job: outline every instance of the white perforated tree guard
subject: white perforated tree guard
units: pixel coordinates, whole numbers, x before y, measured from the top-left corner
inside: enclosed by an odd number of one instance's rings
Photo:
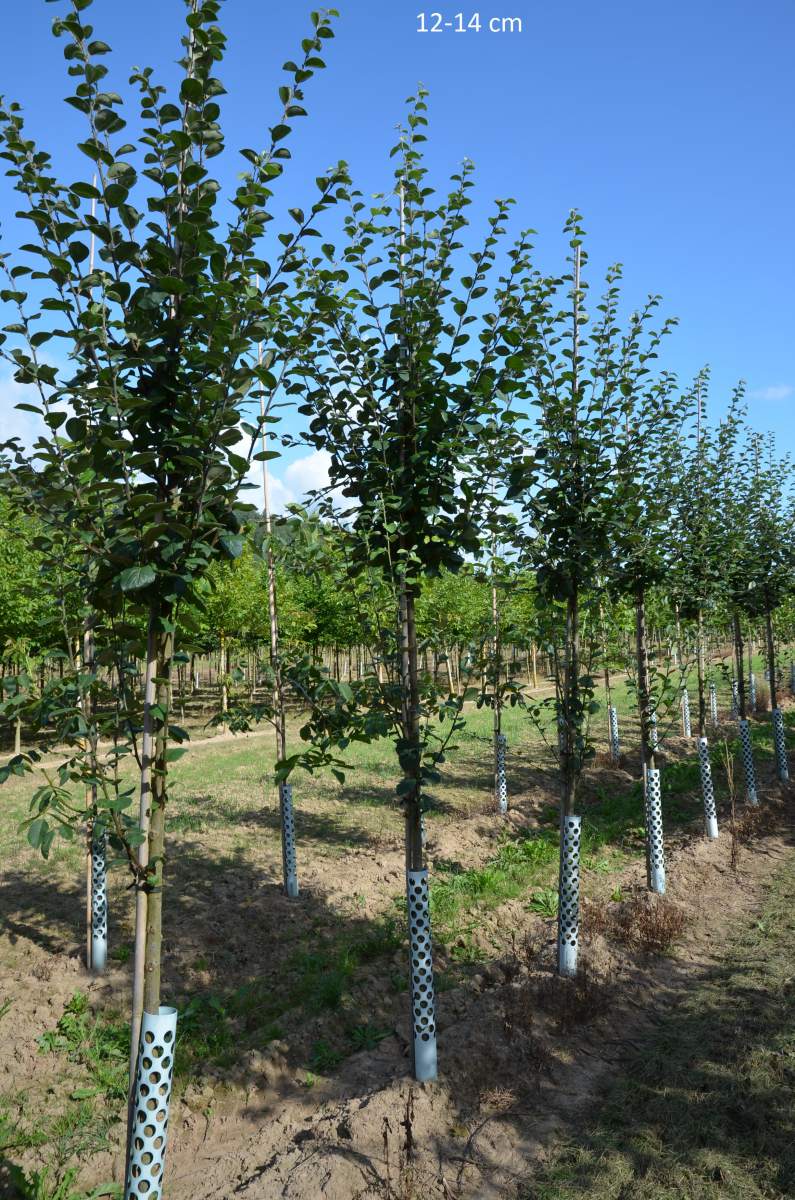
[[[737,679],[732,679],[731,685],[732,691],[732,698],[731,711],[732,717],[737,718],[739,715],[740,708],[739,701],[739,687]]]
[[[705,737],[699,739],[698,746],[700,771],[705,817],[706,834],[709,838],[714,839],[719,836],[714,791],[709,753],[708,741]]]
[[[609,708],[610,749],[610,754],[613,761],[618,762],[620,755],[620,746],[618,720],[618,716],[616,707],[612,705]]]
[[[682,694],[681,704],[683,736],[689,739],[692,735],[689,695],[688,690],[685,687]]]
[[[709,684],[709,700],[711,719],[711,723],[714,728],[718,728],[718,712],[717,689],[715,682],[711,681]]]
[[[779,707],[772,709],[773,735],[778,777],[781,782],[789,782],[789,772],[783,715]]]
[[[740,719],[739,724],[741,755],[746,784],[746,800],[755,807],[758,803],[755,771],[749,721],[745,719]]]
[[[425,813],[421,810],[419,819],[420,829],[420,834],[421,846],[425,848],[427,841],[427,834],[425,817]]]
[[[651,890],[658,894],[664,894],[666,882],[661,802],[661,782],[659,769],[648,769],[646,773],[645,790],[645,806],[648,860],[649,864],[649,883]]]
[[[410,950],[412,1025],[413,1023],[412,1054],[414,1076],[418,1081],[435,1080],[437,1073],[437,1058],[432,948],[429,902],[428,873],[426,869],[407,872],[407,898]]]
[[[292,786],[283,782],[279,788],[280,798],[284,887],[286,895],[291,898],[296,898],[299,893],[297,874],[295,829],[292,796]]]
[[[756,681],[755,674],[751,673],[748,680],[749,686],[749,705],[752,713],[756,712],[757,705],[756,686]]]
[[[656,711],[652,710],[650,714],[649,743],[651,751],[656,751],[659,747],[658,724]]]
[[[507,812],[508,806],[507,780],[506,773],[506,760],[507,736],[499,733],[496,737],[496,771],[495,788],[498,811],[503,814]]]
[[[560,858],[558,919],[558,971],[563,976],[576,976],[577,966],[579,919],[579,867],[581,832],[581,816],[567,815],[562,818]]]
[[[136,1079],[128,1172],[124,1200],[163,1200],[163,1177],[173,1070],[177,1009],[161,1006],[158,1015],[143,1012]]]
[[[107,958],[108,919],[106,851],[107,838],[105,829],[95,830],[92,835],[91,849],[92,871],[91,900],[91,968],[96,973],[102,973],[105,969]]]

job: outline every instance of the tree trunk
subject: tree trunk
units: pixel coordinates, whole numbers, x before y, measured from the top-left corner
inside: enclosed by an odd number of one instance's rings
[[[148,866],[150,881],[147,911],[147,926],[143,1007],[147,1013],[158,1015],[160,1004],[162,941],[163,886],[165,850],[165,809],[167,797],[167,763],[166,759],[171,691],[171,661],[173,653],[173,633],[158,631],[156,638],[156,658],[155,703],[164,715],[155,721],[154,750],[151,778],[151,811]]]
[[[579,653],[580,645],[578,589],[576,588],[567,603],[564,661],[563,698],[564,737],[563,742],[561,792],[561,817],[571,815],[574,810],[578,769],[578,757],[577,742],[581,734],[579,668]]]
[[[778,707],[774,636],[773,631],[772,615],[770,609],[766,607],[765,616],[765,623],[767,647],[770,699],[771,711]]]
[[[417,641],[414,591],[402,577],[399,583],[399,611],[401,667],[402,736],[404,745],[399,754],[404,778],[411,786],[404,796],[406,855],[406,871],[422,870],[423,856],[421,825],[420,767],[420,731]]]
[[[733,614],[733,622],[735,657],[738,678],[737,682],[738,686],[739,714],[740,719],[746,719],[745,683],[744,676],[744,652],[741,623],[739,613],[735,610]]]
[[[656,769],[656,761],[651,739],[651,701],[645,603],[645,589],[641,584],[636,591],[636,657],[638,704],[641,727],[641,748],[644,776],[647,770]]]
[[[228,712],[228,653],[225,635],[221,634],[221,640],[220,661],[221,683],[221,709],[222,713]]]
[[[697,620],[697,652],[696,656],[697,666],[698,696],[698,722],[699,738],[706,737],[706,710],[705,687],[705,664],[704,641],[703,610],[699,606]]]
[[[130,1072],[130,1107],[133,1101],[136,1068],[144,999],[147,927],[149,848],[149,835],[152,799],[151,794],[154,720],[152,712],[156,699],[155,682],[157,667],[157,630],[160,614],[154,608],[149,616],[141,756],[139,812],[138,822],[143,838],[137,850],[137,878],[135,882],[135,942],[133,967]]]
[[[452,651],[442,651],[445,655],[445,663],[448,680],[449,692],[451,696],[455,691],[455,687],[453,677],[451,659],[451,655]]]
[[[501,699],[500,694],[501,670],[501,653],[498,598],[496,585],[492,582],[491,595],[493,680],[493,745],[494,763],[495,801],[499,803],[499,739],[501,732]]]

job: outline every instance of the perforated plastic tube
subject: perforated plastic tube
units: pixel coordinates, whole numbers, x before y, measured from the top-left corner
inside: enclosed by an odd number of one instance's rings
[[[620,746],[618,720],[618,715],[616,707],[612,705],[609,708],[610,750],[611,757],[614,762],[618,762],[620,755]]]
[[[508,806],[507,780],[506,773],[506,760],[507,736],[499,733],[496,737],[496,772],[495,787],[498,811],[503,814],[507,812]]]
[[[656,711],[652,710],[650,714],[649,743],[652,751],[658,751],[659,745],[658,724]]]
[[[777,707],[772,712],[773,731],[775,752],[778,776],[781,782],[789,782],[789,772],[783,715],[781,709]]]
[[[691,720],[689,696],[687,688],[683,688],[681,704],[682,712],[682,724],[684,737],[689,738],[692,736]]]
[[[163,1193],[163,1177],[172,1082],[177,1013],[175,1008],[160,1007],[158,1014],[143,1012],[136,1079],[129,1165],[124,1200],[161,1200]]]
[[[718,728],[718,713],[717,690],[716,683],[712,680],[709,684],[709,699],[711,719],[711,723],[714,728]]]
[[[659,894],[665,894],[666,879],[661,804],[661,785],[659,769],[649,769],[646,773],[646,785],[645,789],[646,825],[649,867],[649,882],[651,890]]]
[[[104,829],[95,830],[92,835],[91,849],[92,871],[91,908],[91,968],[96,973],[103,973],[107,959],[108,931],[107,879],[106,860],[107,837]]]
[[[756,712],[757,706],[756,683],[756,678],[754,673],[750,673],[749,678],[749,701],[750,709],[752,713]]]
[[[739,688],[738,681],[733,678],[731,683],[732,695],[731,713],[734,718],[738,718],[740,709],[739,704]]]
[[[299,893],[297,875],[295,829],[292,796],[292,786],[283,782],[279,788],[280,798],[284,885],[286,895],[291,898],[297,897]]]
[[[746,800],[755,807],[758,803],[755,771],[749,721],[742,718],[739,723],[741,754],[746,785]]]
[[[579,919],[579,869],[581,830],[581,816],[567,815],[562,818],[561,829],[558,922],[558,970],[562,976],[575,976],[577,969]]]
[[[706,834],[709,838],[714,839],[719,836],[713,783],[712,778],[708,742],[707,738],[700,738],[698,744],[700,770],[705,817]]]
[[[428,873],[426,869],[407,872],[407,900],[410,948],[412,1028],[412,1051],[414,1075],[419,1082],[435,1079],[437,1074],[437,1058],[432,948],[429,902]]]

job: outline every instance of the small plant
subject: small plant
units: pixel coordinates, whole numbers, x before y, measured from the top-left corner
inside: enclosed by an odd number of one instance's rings
[[[366,1024],[353,1026],[348,1032],[348,1037],[354,1051],[367,1050],[373,1050],[389,1035],[390,1031],[386,1029],[382,1029]]]
[[[548,887],[538,889],[534,892],[531,900],[527,907],[529,911],[535,912],[545,917],[554,918],[558,912],[559,898],[557,890],[553,888]]]
[[[624,898],[624,894],[622,889],[620,885],[612,891],[610,897],[611,901],[618,903],[623,902]]]
[[[126,963],[130,959],[132,952],[132,947],[128,944],[120,944],[112,949],[109,954],[110,958],[122,964]]]
[[[687,923],[685,910],[664,897],[645,895],[624,905],[613,921],[611,931],[618,939],[628,945],[634,946],[648,954],[662,954],[668,951],[673,943],[682,933]]]
[[[94,1083],[90,1095],[103,1093],[108,1100],[123,1100],[127,1094],[126,1077],[126,1066],[129,1050],[129,1027],[126,1023],[109,1020],[105,1015],[94,1016],[90,1011],[87,996],[77,991],[67,1005],[55,1029],[42,1034],[38,1041],[40,1051],[47,1053],[62,1051],[66,1053],[71,1061],[81,1063],[89,1072]]]
[[[313,1071],[321,1075],[327,1073],[337,1067],[344,1057],[340,1051],[335,1049],[326,1041],[321,1039],[314,1043],[311,1052],[310,1061]]]

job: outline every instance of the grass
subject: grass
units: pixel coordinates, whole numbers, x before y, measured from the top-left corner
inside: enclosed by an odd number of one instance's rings
[[[722,962],[709,970],[676,1008],[667,1012],[657,1032],[645,1036],[644,1050],[629,1063],[596,1108],[597,1118],[577,1139],[556,1145],[522,1191],[525,1200],[566,1200],[585,1195],[603,1200],[769,1200],[795,1194],[795,1123],[792,1100],[795,1077],[795,988],[791,979],[795,949],[795,859],[791,858],[772,883],[763,915],[738,934]]]

